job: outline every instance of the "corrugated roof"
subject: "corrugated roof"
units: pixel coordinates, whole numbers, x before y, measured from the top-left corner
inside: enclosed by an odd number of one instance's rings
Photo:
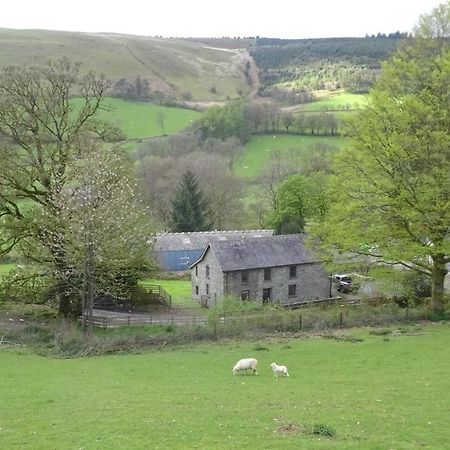
[[[288,235],[268,236],[257,239],[233,241],[211,242],[199,261],[203,258],[207,251],[212,251],[216,257],[223,272],[256,268],[271,267],[303,264],[319,262],[318,258],[309,250],[305,248],[304,243],[305,235],[296,234],[294,235]]]
[[[217,231],[182,233],[171,233],[157,234],[154,239],[154,251],[158,252],[163,251],[197,250],[202,250],[211,242],[219,241],[226,242],[230,240],[242,240],[250,238],[259,238],[265,236],[273,236],[273,230],[234,230],[232,231]]]

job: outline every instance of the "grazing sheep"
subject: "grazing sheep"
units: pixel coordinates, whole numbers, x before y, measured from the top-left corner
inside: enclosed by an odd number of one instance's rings
[[[287,377],[289,377],[288,369],[287,367],[282,365],[277,365],[274,361],[270,366],[272,369],[277,380],[280,375],[284,375]]]
[[[256,370],[258,361],[254,358],[246,358],[238,361],[233,368],[233,374],[235,374],[240,371],[244,370],[246,371],[249,369],[251,369],[254,375],[258,375]]]

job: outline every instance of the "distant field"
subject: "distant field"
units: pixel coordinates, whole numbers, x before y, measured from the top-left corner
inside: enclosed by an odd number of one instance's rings
[[[367,96],[360,94],[342,93],[338,93],[340,94],[331,95],[314,102],[301,105],[298,110],[311,111],[336,110],[342,111],[348,109],[358,109],[362,107],[366,104],[367,100]]]
[[[270,154],[275,151],[280,151],[284,153],[292,152],[297,153],[307,152],[313,146],[322,142],[339,148],[345,141],[343,137],[320,136],[304,136],[294,135],[278,134],[276,135],[271,135],[253,136],[248,144],[244,147],[244,152],[240,159],[234,164],[234,173],[245,178],[252,178],[256,177],[264,166],[270,159]]]
[[[106,98],[103,106],[109,110],[98,112],[98,118],[109,121],[119,126],[126,134],[129,139],[135,139],[163,135],[162,129],[157,120],[157,113],[162,112],[165,116],[165,133],[168,134],[176,133],[183,130],[199,117],[201,113],[195,111],[182,108],[161,106],[146,102],[137,102],[127,101],[115,98]],[[76,106],[81,105],[81,99],[74,99],[73,102]]]
[[[14,264],[0,263],[0,276],[7,274],[9,271],[15,267],[16,267],[16,264]]]
[[[287,449],[373,450],[378,449],[445,449],[450,441],[448,422],[450,415],[450,359],[448,355],[450,328],[447,323],[375,330],[379,335],[370,334],[368,329],[347,330],[325,339],[317,335],[295,339],[280,338],[258,342],[230,342],[222,344],[204,344],[130,354],[72,359],[50,359],[31,354],[26,348],[2,350],[0,369],[0,397],[4,406],[0,412],[0,447],[7,450],[82,449]],[[239,358],[253,356],[259,360],[259,375],[231,374],[232,367]],[[269,366],[272,361],[289,366],[290,377],[275,381]],[[317,433],[335,432],[333,437],[312,433],[314,425]]]

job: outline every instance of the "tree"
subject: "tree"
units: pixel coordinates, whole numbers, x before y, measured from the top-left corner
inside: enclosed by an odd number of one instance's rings
[[[450,92],[447,85],[450,75],[450,51],[448,37],[450,2],[422,18],[416,32],[416,38],[405,43],[383,67],[382,75],[371,95],[369,105],[350,120],[347,133],[352,137],[352,145],[341,152],[335,168],[332,205],[326,220],[312,228],[325,247],[339,252],[368,255],[376,262],[403,266],[430,277],[432,286],[432,304],[435,312],[442,312],[444,308],[444,278],[447,272],[446,265],[450,260],[449,226],[450,222]],[[446,21],[447,27],[441,26]]]
[[[156,114],[156,120],[157,124],[161,129],[163,137],[164,136],[166,135],[165,131],[166,113],[162,110],[158,110]]]
[[[57,221],[43,209],[41,228],[49,235],[57,236],[56,242],[64,242],[63,250],[67,255],[65,272],[58,274],[58,278],[66,278],[66,284],[80,300],[82,317],[82,328],[87,335],[91,331],[94,302],[98,295],[110,294],[117,297],[131,298],[132,289],[136,286],[142,268],[147,267],[149,230],[145,210],[136,194],[131,175],[130,162],[121,157],[111,148],[106,148],[95,142],[87,142],[83,146],[84,150],[83,155],[67,168],[66,175],[70,188],[60,191],[54,203],[58,206],[60,216]]]
[[[210,225],[206,223],[205,218],[207,211],[208,205],[201,190],[199,189],[198,182],[195,176],[190,170],[184,173],[175,195],[172,201],[172,231],[176,232],[205,231],[211,229]]]
[[[110,84],[105,78],[92,72],[82,75],[79,64],[73,64],[65,58],[42,66],[15,66],[5,67],[0,70],[0,173],[0,254],[8,253],[14,249],[23,255],[41,263],[51,263],[55,269],[56,278],[56,291],[59,302],[59,312],[63,315],[70,314],[70,298],[68,294],[67,279],[57,275],[65,272],[68,264],[63,235],[48,235],[37,219],[42,214],[59,224],[61,208],[55,201],[67,185],[67,169],[83,152],[83,137],[88,135],[92,137],[102,135],[104,139],[109,138],[104,126],[93,118],[101,106],[104,93]],[[70,100],[76,94],[80,99],[80,103],[76,108]]]
[[[210,138],[225,139],[233,136],[239,138],[242,143],[248,142],[250,134],[249,125],[246,116],[246,109],[244,104],[240,101],[236,101],[222,107],[216,106],[210,107],[202,116],[197,123],[198,128],[201,134],[204,139]]]
[[[322,173],[318,173],[308,176],[298,174],[291,176],[282,182],[277,192],[277,206],[272,217],[272,222],[274,229],[277,234],[290,234],[303,232],[305,227],[306,223],[314,219],[319,220],[323,218],[328,208],[327,191],[327,176]]]

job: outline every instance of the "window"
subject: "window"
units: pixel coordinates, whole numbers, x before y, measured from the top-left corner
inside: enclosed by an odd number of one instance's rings
[[[247,270],[243,270],[245,271],[241,271],[241,279],[242,283],[248,283],[249,274]]]
[[[271,297],[271,288],[264,288],[263,291],[262,297],[263,303],[268,303],[270,301]]]
[[[206,265],[205,271],[206,273],[206,277],[209,278],[210,274],[210,270],[209,265]]]
[[[206,295],[209,295],[209,284],[206,284]]]
[[[290,266],[290,279],[295,279],[297,276],[297,270],[296,272],[297,267],[295,266]]]
[[[271,268],[265,268],[264,271],[264,280],[266,281],[270,281],[271,279]]]
[[[294,284],[288,286],[288,295],[289,297],[296,296],[296,285]]]
[[[197,286],[195,286],[195,292],[197,296],[199,293],[199,287]]]
[[[198,276],[198,265],[196,265],[195,268],[195,276]]]
[[[245,301],[250,299],[250,291],[248,290],[244,290],[242,291],[241,292],[241,300]]]

